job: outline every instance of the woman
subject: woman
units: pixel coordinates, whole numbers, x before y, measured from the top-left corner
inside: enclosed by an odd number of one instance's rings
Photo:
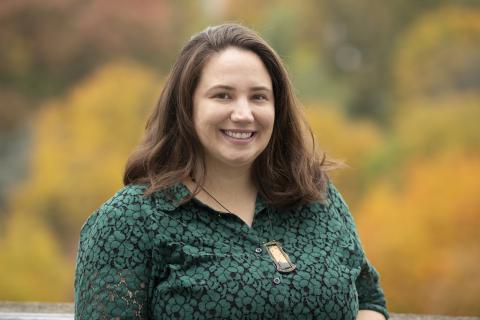
[[[129,159],[124,176],[125,187],[90,216],[81,231],[75,283],[76,317],[80,319],[112,318],[155,319],[208,319],[212,318],[255,319],[385,319],[388,315],[376,271],[365,257],[348,208],[325,173],[338,164],[319,156],[296,102],[286,71],[274,50],[254,32],[238,24],[226,24],[209,28],[193,37],[183,49],[170,74],[157,106],[148,121],[143,141]]]

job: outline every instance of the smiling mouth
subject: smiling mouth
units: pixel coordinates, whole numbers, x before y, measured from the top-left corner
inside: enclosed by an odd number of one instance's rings
[[[221,130],[221,132],[227,136],[232,138],[237,139],[247,140],[253,137],[256,133],[255,131],[247,131],[249,132],[243,131],[239,131],[225,130]]]

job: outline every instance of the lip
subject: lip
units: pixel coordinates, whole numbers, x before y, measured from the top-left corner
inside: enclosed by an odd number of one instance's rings
[[[244,145],[248,144],[255,139],[257,135],[257,131],[253,130],[233,129],[221,129],[220,131],[223,137],[230,142],[237,145]],[[246,139],[238,139],[230,136],[225,133],[225,131],[230,131],[238,133],[253,133],[253,134],[250,138]]]
[[[219,129],[222,131],[229,131],[241,133],[253,133],[251,132],[255,133],[256,131],[257,130],[245,129]]]

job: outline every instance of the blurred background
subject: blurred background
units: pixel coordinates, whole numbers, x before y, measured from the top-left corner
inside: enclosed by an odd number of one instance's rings
[[[297,1],[207,0],[173,1],[1,0],[0,7],[0,300],[37,301],[72,301],[74,268],[79,231],[86,218],[119,188],[126,159],[141,136],[147,115],[155,104],[169,69],[181,48],[193,34],[211,25],[229,21],[240,22],[255,29],[270,42],[286,62],[295,87],[322,148],[333,157],[346,160],[350,167],[334,174],[334,180],[346,199],[355,218],[367,254],[380,273],[390,308],[393,312],[463,315],[480,315],[480,108],[480,1],[410,0],[301,0]]]

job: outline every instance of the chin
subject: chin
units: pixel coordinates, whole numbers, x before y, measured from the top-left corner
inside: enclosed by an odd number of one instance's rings
[[[232,167],[239,168],[248,167],[252,165],[254,161],[254,158],[224,158],[222,162]]]

